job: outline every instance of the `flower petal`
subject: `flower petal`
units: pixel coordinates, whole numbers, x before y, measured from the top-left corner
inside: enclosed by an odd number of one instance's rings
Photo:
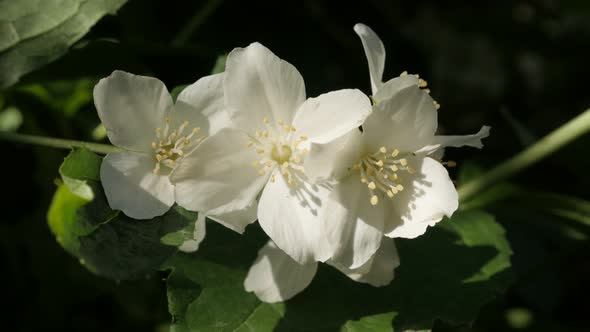
[[[409,75],[400,76],[389,80],[383,84],[379,90],[373,97],[374,102],[378,103],[383,100],[390,99],[402,90],[411,86],[417,86],[419,83],[419,79],[416,75],[408,74]]]
[[[394,271],[400,264],[398,253],[394,243],[394,240],[389,238],[384,238],[379,249],[365,264],[355,269],[351,269],[329,261],[328,263],[335,267],[354,281],[366,283],[376,287],[386,286],[394,279]]]
[[[309,98],[301,106],[297,112],[293,121],[293,125],[297,130],[295,134],[307,136],[310,142],[322,144],[327,143],[341,136],[354,129],[359,128],[371,111],[371,103],[368,97],[359,90],[346,89],[331,92],[323,94],[316,98]]]
[[[314,261],[324,261],[330,257],[332,253],[331,246],[326,242],[322,225],[324,221],[321,217],[321,210],[329,194],[329,190],[322,186],[311,185],[302,181],[296,181],[296,186],[289,186],[278,170],[274,176],[275,182],[269,182],[263,191],[259,201],[258,212],[259,223],[264,230],[275,243],[280,248],[299,263],[304,264]]]
[[[262,176],[258,173],[258,169],[251,164],[259,158],[254,149],[246,148],[245,144],[249,140],[248,136],[239,130],[226,128],[202,142],[195,150],[185,156],[180,164],[173,171],[170,176],[176,188],[175,192],[177,203],[181,206],[190,210],[204,212],[209,215],[218,215],[246,208],[252,203],[268,179],[268,174]]]
[[[351,166],[359,159],[362,152],[362,138],[361,131],[355,129],[328,143],[324,144],[311,144],[309,154],[305,157],[304,162],[305,173],[312,182],[318,182],[330,180],[338,180],[347,175]]]
[[[303,79],[295,67],[273,54],[269,49],[258,43],[253,43],[245,48],[237,48],[232,51],[227,58],[224,85],[225,100],[230,112],[230,118],[236,123],[238,127],[247,132],[252,132],[262,127],[264,117],[274,125],[279,121],[290,124],[298,108],[305,100],[305,88]]]
[[[151,150],[151,143],[156,137],[156,129],[164,124],[165,117],[173,108],[172,98],[164,84],[156,78],[135,75],[120,71],[115,71],[108,77],[100,80],[94,89],[94,101],[100,118],[107,130],[107,134],[111,142],[115,145],[128,150],[146,152]]]
[[[178,249],[183,252],[188,253],[196,252],[198,249],[200,244],[204,239],[206,235],[206,217],[204,213],[199,213],[198,217],[195,223],[193,235],[193,239],[185,241]]]
[[[174,187],[167,176],[153,173],[155,161],[151,155],[128,152],[117,152],[106,155],[101,165],[100,176],[107,200],[111,208],[115,210],[120,210],[126,215],[135,219],[148,219],[165,214],[174,203]]]
[[[400,90],[387,99],[379,100],[363,125],[363,134],[366,145],[375,152],[382,146],[389,148],[395,148],[403,152],[414,152],[431,143],[437,128],[437,113],[432,98],[416,85],[411,85]]]
[[[447,147],[457,147],[468,146],[478,148],[482,148],[484,144],[480,141],[488,136],[491,128],[488,126],[483,126],[478,133],[471,135],[464,135],[442,136],[435,136],[433,143],[419,150],[417,153],[423,153],[429,155],[439,150],[443,149]]]
[[[445,167],[435,160],[426,157],[422,159],[416,158],[408,161],[416,171],[412,178],[408,177],[408,183],[404,183],[404,190],[394,197],[386,218],[387,224],[386,236],[391,237],[414,238],[423,234],[428,226],[432,226],[438,222],[445,216],[450,217],[458,207],[458,195]]]
[[[223,128],[231,126],[228,113],[225,105],[223,91],[223,85],[224,73],[212,75],[203,77],[194,83],[185,88],[179,95],[176,101],[173,122],[176,122],[173,128],[179,126],[184,121],[188,121],[190,129],[197,127],[201,128],[200,134],[208,135],[212,135]]]
[[[371,81],[372,92],[374,96],[382,85],[382,78],[384,70],[386,52],[383,43],[375,32],[370,28],[363,24],[359,23],[354,26],[354,30],[361,39],[368,62]]]
[[[291,298],[305,289],[311,282],[317,271],[317,264],[315,261],[305,265],[299,264],[282,251],[270,240],[259,252],[256,260],[250,269],[244,282],[245,291],[254,292],[259,299],[264,302],[271,303],[285,301]]]
[[[369,192],[361,181],[357,173],[350,175],[334,186],[326,205],[324,218],[327,239],[335,248],[332,260],[346,267],[353,269],[360,267],[372,257],[379,247],[383,236],[384,210],[383,204],[371,205]]]
[[[247,226],[257,220],[257,207],[258,205],[255,199],[249,206],[243,209],[217,215],[213,215],[207,216],[211,219],[241,234],[242,234]]]

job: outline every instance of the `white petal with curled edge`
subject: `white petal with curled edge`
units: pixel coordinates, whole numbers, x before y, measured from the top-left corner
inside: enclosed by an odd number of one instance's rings
[[[311,142],[320,144],[327,143],[362,125],[362,124],[371,111],[371,103],[368,97],[359,90],[346,89],[331,92],[321,95],[316,98],[309,98],[301,106],[297,112],[293,121],[293,126],[296,128],[295,137],[302,135],[307,136]]]
[[[324,220],[321,216],[322,210],[329,194],[329,189],[319,185],[313,185],[298,180],[294,186],[290,186],[278,170],[274,173],[275,183],[269,182],[263,191],[259,201],[258,210],[258,217],[259,223],[263,229],[275,243],[279,247],[299,263],[304,264],[314,261],[326,261],[332,254],[332,250],[324,235]]]
[[[305,172],[311,182],[318,182],[332,180],[338,180],[346,176],[354,163],[359,160],[362,152],[362,136],[360,130],[356,129],[326,144],[311,144],[309,153],[304,160],[304,166]]]
[[[226,128],[205,140],[194,150],[183,158],[181,163],[174,169],[170,176],[172,181],[175,185],[175,194],[177,203],[188,210],[197,211],[205,211],[210,215],[218,215],[246,208],[253,202],[268,180],[268,174],[260,175],[257,168],[253,167],[252,163],[260,158],[254,149],[245,147],[250,137],[238,130]]]
[[[237,48],[232,51],[227,58],[224,85],[225,100],[229,110],[230,117],[238,127],[247,132],[253,132],[258,129],[262,129],[264,117],[274,126],[278,121],[283,121],[286,125],[291,124],[296,111],[305,100],[305,88],[303,78],[294,66],[274,55],[269,49],[258,43],[253,43],[245,48]]]
[[[107,134],[111,142],[116,146],[130,150],[144,152],[151,151],[151,144],[156,138],[156,128],[163,126],[165,117],[173,108],[172,99],[165,85],[156,78],[135,75],[120,71],[114,71],[109,77],[101,79],[94,88],[94,102],[101,120],[107,130]]]
[[[363,137],[366,144],[372,151],[377,151],[382,145],[390,149],[395,148],[403,152],[414,152],[431,143],[437,128],[437,112],[431,97],[416,85],[413,85],[400,90],[389,99],[380,100],[375,106],[363,125]]]
[[[179,247],[180,251],[188,253],[196,252],[198,249],[200,244],[204,239],[206,235],[206,217],[204,213],[199,213],[198,217],[195,223],[193,235],[193,239],[187,240]]]
[[[359,23],[354,26],[354,30],[361,39],[368,62],[371,81],[372,92],[374,96],[382,85],[382,78],[384,70],[385,60],[385,54],[386,56],[384,45],[376,33],[370,28],[363,24]]]
[[[272,303],[286,301],[302,291],[310,284],[317,271],[317,263],[313,262],[303,265],[296,262],[280,249],[271,241],[259,250],[257,259],[251,267],[244,282],[245,291],[254,292],[261,301],[268,303]]]
[[[368,261],[379,248],[383,236],[384,218],[384,208],[382,203],[373,206],[370,202],[370,196],[365,184],[361,182],[359,176],[355,172],[334,186],[326,205],[324,219],[327,239],[335,249],[332,259],[343,266],[353,269],[360,267]]]
[[[367,283],[373,286],[378,287],[385,286],[391,283],[394,277],[394,271],[400,264],[399,256],[393,239],[389,238],[384,238],[379,249],[372,258],[359,268],[353,269],[344,267],[331,261],[328,262],[350,278],[355,281],[360,282]]]
[[[231,123],[229,117],[224,101],[223,88],[223,81],[224,73],[212,75],[203,77],[194,83],[185,88],[178,96],[173,117],[174,123],[173,128],[180,126],[184,121],[188,121],[189,125],[188,129],[191,130],[196,127],[200,128],[200,134],[207,135],[213,135],[222,128],[231,127]]]
[[[404,183],[404,190],[393,198],[386,219],[388,223],[386,236],[394,238],[400,237],[405,238],[414,238],[423,234],[428,226],[432,226],[441,220],[445,216],[450,217],[458,207],[458,194],[444,166],[439,162],[428,157],[422,159],[417,158],[409,163],[416,171],[411,178],[407,175],[409,183]]]
[[[407,88],[411,86],[418,86],[419,82],[419,78],[415,75],[407,75],[393,78],[384,83],[377,93],[373,96],[373,100],[377,103],[383,100],[389,99],[393,97],[402,90]]]
[[[418,151],[416,152],[419,153],[427,154],[429,155],[447,147],[457,147],[468,146],[478,148],[482,148],[483,144],[481,140],[489,136],[489,134],[491,127],[487,126],[483,126],[478,133],[471,135],[464,135],[442,136],[435,136],[433,141],[430,145],[426,146]]]
[[[224,214],[216,215],[210,215],[209,218],[241,234],[242,234],[247,226],[257,220],[257,209],[258,203],[255,199],[249,206],[243,209],[229,212]]]
[[[162,215],[167,212],[174,203],[174,187],[166,175],[152,173],[156,162],[152,155],[127,152],[108,153],[103,160],[100,170],[100,177],[108,203],[113,210],[120,210],[126,215],[135,219],[150,219]]]

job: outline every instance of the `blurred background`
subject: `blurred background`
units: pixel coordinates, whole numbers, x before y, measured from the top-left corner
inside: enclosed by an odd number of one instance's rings
[[[427,79],[434,98],[442,105],[439,114],[440,131],[456,134],[474,134],[483,123],[494,127],[482,151],[471,149],[449,151],[446,158],[457,161],[459,169],[464,166],[486,169],[513,155],[589,107],[590,101],[586,79],[590,76],[590,2],[585,0],[491,1],[388,1],[372,0],[352,2],[318,0],[296,1],[234,1],[130,0],[113,16],[106,16],[62,58],[23,77],[18,84],[0,92],[0,129],[53,137],[102,142],[106,139],[92,102],[92,89],[97,80],[119,69],[160,78],[171,90],[176,86],[188,84],[211,72],[219,56],[257,40],[299,69],[305,79],[309,97],[341,88],[358,88],[370,94],[368,69],[362,46],[352,29],[354,23],[366,23],[381,36],[387,51],[385,81],[406,70]],[[87,331],[165,331],[169,322],[163,273],[137,282],[115,282],[92,275],[59,246],[47,225],[46,214],[59,176],[57,170],[67,151],[0,142],[3,191],[0,248],[2,299],[9,308],[2,311],[4,331],[74,331],[85,325]],[[484,307],[473,326],[458,326],[438,321],[433,331],[589,331],[590,295],[590,212],[565,221],[533,202],[528,206],[504,202],[487,206],[506,230],[513,249],[514,282],[506,293]],[[510,181],[515,185],[537,192],[551,192],[589,200],[590,138],[588,134]]]

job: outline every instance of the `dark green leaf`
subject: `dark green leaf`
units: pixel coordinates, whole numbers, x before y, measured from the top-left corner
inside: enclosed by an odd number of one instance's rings
[[[225,54],[217,57],[216,61],[213,68],[211,72],[211,74],[216,74],[221,73],[225,71],[225,65],[227,58],[227,56],[229,55]]]
[[[68,48],[85,35],[95,23],[105,15],[110,13],[114,14],[127,0],[48,0],[44,1],[32,0],[7,0],[0,3],[0,57],[0,88],[5,88],[17,82],[24,75],[58,58],[67,52]]]
[[[180,85],[175,87],[174,87],[170,93],[174,102],[176,102],[178,96],[185,88],[189,86],[190,85]]]
[[[61,245],[95,273],[118,280],[139,278],[158,270],[166,260],[177,251],[177,246],[191,236],[197,214],[175,206],[163,216],[148,220],[135,220],[118,211],[111,211],[99,181],[99,171],[102,158],[86,149],[76,149],[69,154],[60,168],[60,173],[64,183],[59,186],[48,213],[48,222],[58,241]]]
[[[474,321],[480,307],[506,288],[510,280],[509,268],[511,251],[502,227],[490,215],[480,211],[465,211],[442,223],[417,239],[396,241],[402,261],[390,286],[379,288],[353,282],[340,273],[325,265],[320,266],[319,273],[308,289],[283,304],[267,304],[257,301],[254,295],[244,292],[243,281],[249,267],[265,240],[260,231],[251,227],[242,238],[217,225],[209,225],[207,237],[195,255],[179,254],[168,264],[173,271],[168,281],[168,291],[170,310],[174,318],[174,331],[332,331],[340,329],[347,331],[387,331],[430,330],[436,318],[457,323]],[[184,290],[193,290],[190,294]]]

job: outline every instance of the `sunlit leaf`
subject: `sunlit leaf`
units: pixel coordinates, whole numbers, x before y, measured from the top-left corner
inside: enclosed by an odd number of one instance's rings
[[[24,75],[58,58],[67,52],[68,48],[85,35],[97,21],[107,14],[114,14],[127,0],[48,0],[44,1],[34,0],[4,0],[0,4],[0,88],[5,88],[17,82]]]
[[[15,131],[22,125],[23,119],[21,112],[17,108],[13,107],[6,108],[8,109],[0,111],[0,131]]]
[[[99,180],[99,171],[102,158],[86,149],[77,149],[69,154],[60,168],[60,173],[63,183],[58,188],[48,212],[48,222],[59,243],[93,272],[116,280],[140,278],[159,269],[165,261],[177,251],[177,247],[193,235],[193,229],[197,214],[175,206],[165,215],[149,220],[135,220],[126,216],[119,211],[110,210]]]
[[[316,278],[308,289],[283,304],[267,304],[259,302],[253,294],[244,292],[243,283],[247,270],[264,242],[264,237],[258,229],[252,227],[241,237],[211,223],[207,237],[195,255],[177,254],[168,264],[172,271],[168,283],[169,306],[174,319],[174,331],[268,331],[277,330],[300,331],[332,331],[340,329],[347,331],[385,331],[430,330],[435,318],[458,323],[474,321],[481,306],[501,293],[509,285],[511,251],[502,227],[489,214],[479,211],[465,211],[433,228],[417,239],[396,241],[402,261],[393,283],[386,287],[378,288],[354,282],[328,266],[322,265]]]

